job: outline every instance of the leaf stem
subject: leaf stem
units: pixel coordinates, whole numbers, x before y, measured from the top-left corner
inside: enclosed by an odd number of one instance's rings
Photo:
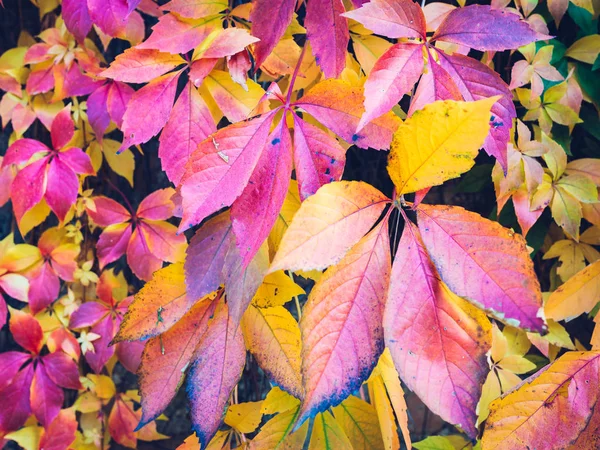
[[[295,82],[306,50],[306,44],[307,46],[306,42],[303,47],[297,63],[295,68],[289,85],[288,90],[285,106],[286,109],[289,109],[290,104],[291,96]]]

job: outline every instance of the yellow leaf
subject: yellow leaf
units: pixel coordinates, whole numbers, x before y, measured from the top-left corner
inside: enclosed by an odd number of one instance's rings
[[[23,236],[27,235],[32,229],[39,225],[47,218],[51,211],[44,198],[42,201],[37,204],[23,215],[18,225],[20,231]]]
[[[357,58],[360,63],[361,67],[367,75],[369,74],[377,60],[393,45],[388,41],[379,37],[371,35],[367,35],[351,34],[353,45]]]
[[[296,408],[300,405],[300,401],[275,385],[268,393],[262,404],[262,413],[269,415],[285,412],[291,409]]]
[[[246,311],[242,320],[242,328],[247,348],[253,354],[261,368],[278,384],[296,397],[301,397],[303,390],[300,370],[301,366],[301,334],[298,324],[292,315],[282,306],[267,308],[259,308],[252,304]]]
[[[577,41],[567,50],[566,55],[567,56],[580,61],[590,64],[594,64],[600,52],[600,35],[596,34],[583,37]]]
[[[326,412],[318,414],[315,418],[312,433],[308,450],[352,450],[353,447],[341,426],[327,410]]]
[[[230,405],[225,416],[225,423],[235,429],[242,433],[252,433],[258,426],[262,418],[261,406],[262,402],[245,402],[247,403],[234,404]]]
[[[114,172],[127,180],[132,187],[134,186],[133,175],[135,168],[135,159],[132,151],[128,149],[117,155],[117,151],[121,145],[120,143],[110,139],[104,139],[102,143],[103,154],[106,161],[109,166]]]
[[[439,101],[428,105],[399,126],[393,137],[388,165],[388,170],[399,194],[411,193],[432,186],[440,185],[448,179],[455,178],[467,171],[474,165],[474,160],[489,131],[490,108],[499,98],[498,96],[473,102]]]
[[[22,447],[26,450],[38,450],[41,437],[44,430],[42,427],[34,426],[28,426],[20,429],[11,433],[6,434],[3,439],[11,440],[16,442]]]
[[[376,412],[372,405],[355,396],[351,395],[339,405],[333,408],[333,414],[352,444],[354,450],[376,450],[384,448],[383,442]]]
[[[575,275],[551,294],[545,305],[545,313],[546,317],[557,321],[562,320],[570,320],[584,313],[591,311],[600,299],[600,261],[597,261],[584,269]]]
[[[292,433],[291,431],[296,420],[299,414],[299,406],[285,412],[278,414],[267,422],[264,426],[262,426],[260,431],[250,443],[249,450],[296,450],[302,448],[307,436],[309,422],[307,421],[297,430]]]
[[[591,415],[598,414],[594,407],[600,398],[598,367],[600,352],[568,352],[535,377],[531,378],[517,389],[492,402],[481,443],[482,450],[540,448],[557,448],[590,449],[596,447],[588,445],[570,445],[583,434],[594,433],[597,426]]]
[[[103,375],[89,374],[87,377],[92,381],[93,385],[91,391],[95,393],[98,397],[98,398],[106,400],[110,399],[116,394],[116,389],[114,383],[110,377]]]
[[[369,394],[376,410],[384,443],[385,450],[396,450],[400,448],[400,444],[392,407],[388,398],[382,377],[376,376],[369,381]]]
[[[483,385],[481,394],[476,411],[478,415],[477,426],[485,420],[489,415],[489,407],[490,403],[501,395],[501,386],[495,371],[490,371]]]
[[[508,355],[500,361],[498,365],[502,368],[516,374],[524,374],[531,371],[535,370],[536,366],[535,364],[523,357],[518,355]]]
[[[555,184],[564,190],[581,202],[586,203],[594,203],[598,201],[598,193],[595,185],[591,179],[584,175],[578,174],[574,174],[572,175],[564,176]]]
[[[272,260],[286,231],[291,223],[294,216],[300,207],[301,203],[297,181],[291,179],[287,194],[277,219],[269,235],[268,240],[270,255],[270,259]]]
[[[572,239],[579,240],[579,230],[581,221],[582,211],[581,205],[577,199],[561,187],[557,185],[555,187],[551,205],[552,215],[557,224],[561,226],[567,235],[568,234]]]
[[[261,86],[250,79],[247,82],[247,91],[240,85],[233,80],[228,72],[213,70],[204,80],[200,88],[201,93],[208,93],[226,117],[232,122],[237,122],[262,113],[267,111],[268,106],[264,103],[258,104],[265,94]],[[220,118],[214,117],[217,122]]]
[[[265,308],[277,306],[281,306],[290,301],[295,297],[303,294],[306,292],[292,280],[285,272],[281,270],[270,274],[265,277],[262,284],[259,287],[252,301],[254,305],[260,308]]]

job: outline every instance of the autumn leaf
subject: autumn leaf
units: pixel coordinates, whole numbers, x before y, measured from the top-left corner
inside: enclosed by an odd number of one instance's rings
[[[472,167],[476,156],[489,130],[488,117],[491,106],[497,101],[499,97],[493,97],[489,99],[466,103],[452,101],[436,102],[417,112],[400,126],[394,135],[391,148],[388,170],[399,194],[413,193],[421,189],[441,184],[446,180],[457,177]]]

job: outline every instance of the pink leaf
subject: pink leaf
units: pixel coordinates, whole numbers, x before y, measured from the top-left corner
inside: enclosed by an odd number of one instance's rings
[[[267,248],[262,246],[247,265],[245,265],[236,245],[232,245],[225,259],[223,270],[225,277],[225,292],[227,296],[227,301],[230,319],[234,324],[238,325],[243,315],[263,280],[267,272],[269,265],[269,258]]]
[[[423,46],[421,45],[399,43],[392,46],[379,58],[373,67],[364,86],[365,106],[365,113],[359,122],[357,130],[361,130],[369,122],[392,109],[402,98],[406,94],[410,91],[423,72]]]
[[[36,314],[47,307],[58,298],[60,287],[60,281],[49,263],[45,262],[33,271],[30,276],[29,303],[32,314]]]
[[[128,6],[126,0],[87,0],[91,20],[95,24],[106,34],[112,37],[117,37],[117,36],[126,34],[127,18],[129,14]]]
[[[233,55],[242,51],[249,45],[258,41],[259,39],[251,35],[247,30],[240,28],[228,28],[221,31],[201,54],[201,58],[220,58]]]
[[[381,322],[391,267],[388,227],[388,221],[384,220],[359,241],[337,265],[328,269],[314,287],[305,306],[300,324],[303,346],[302,370],[306,392],[296,427],[310,417],[340,403],[352,392],[358,389],[369,376],[384,348]]]
[[[72,138],[74,134],[74,124],[70,112],[71,108],[69,104],[57,114],[54,119],[51,126],[51,137],[53,148],[57,150],[63,148]]]
[[[430,54],[429,59],[428,70],[423,73],[420,80],[414,96],[411,102],[408,114],[409,118],[416,111],[422,108],[428,104],[440,100],[462,100],[462,96],[460,91],[446,70],[440,65],[434,61]]]
[[[30,359],[30,355],[21,352],[13,351],[8,351],[0,354],[0,371],[3,375],[0,379],[0,393],[6,386],[10,385],[15,376],[17,375],[23,365]]]
[[[167,122],[174,102],[177,86],[177,81],[182,71],[178,71],[161,76],[134,93],[128,104],[123,119],[122,130],[124,134],[124,139],[119,152],[133,145],[147,142],[161,130]]]
[[[60,411],[56,417],[48,427],[47,427],[40,440],[40,449],[49,450],[63,450],[71,447],[71,444],[75,441],[78,424],[75,415],[75,410],[72,408],[68,408]]]
[[[95,333],[101,337],[93,341],[94,351],[87,351],[85,355],[86,360],[94,372],[98,374],[102,372],[103,367],[114,354],[114,346],[108,347],[116,332],[116,328],[113,321],[113,318],[108,314],[91,328],[90,332]]]
[[[214,30],[216,25],[210,22],[203,25],[196,24],[180,20],[174,14],[166,14],[161,17],[156,25],[152,29],[152,33],[149,38],[137,46],[138,49],[154,49],[175,54],[181,54],[186,53],[196,47]]]
[[[188,295],[193,298],[201,298],[214,291],[225,282],[225,276],[222,271],[227,253],[235,244],[229,212],[226,211],[210,219],[199,229],[191,240],[187,250],[184,269]]]
[[[194,430],[199,439],[202,449],[206,446],[218,429],[223,419],[230,395],[234,387],[240,379],[245,362],[245,348],[241,330],[236,331],[237,325],[228,319],[228,311],[225,303],[221,303],[208,326],[208,330],[197,348],[193,362],[188,376],[186,389],[190,402],[190,413]]]
[[[252,63],[250,59],[248,50],[244,50],[240,52],[227,58],[227,66],[231,77],[233,81],[239,84],[246,90],[248,90],[247,81],[248,77],[247,76],[248,72],[252,67]]]
[[[393,265],[389,291],[384,317],[385,340],[401,378],[433,412],[452,424],[457,424],[470,436],[474,437],[477,433],[475,428],[477,403],[488,368],[486,357],[491,339],[489,323],[481,311],[473,317],[463,309],[457,299],[440,280],[436,270],[430,260],[416,226],[410,222],[406,222]],[[487,326],[483,330],[477,319]]]
[[[101,142],[104,134],[110,123],[110,116],[107,107],[107,99],[110,88],[110,84],[105,84],[93,92],[88,98],[86,103],[88,119],[99,142]]]
[[[216,132],[216,126],[208,108],[197,90],[189,81],[177,100],[166,125],[163,130],[159,139],[160,144],[158,153],[161,160],[162,167],[169,179],[178,186],[185,171],[185,166],[191,155],[201,142],[211,134]]]
[[[220,130],[211,138],[204,140],[192,154],[181,182],[181,190],[183,210],[183,214],[180,232],[202,221],[209,215],[224,207],[228,206],[241,194],[251,175],[267,140],[271,123],[274,116],[273,112],[249,121],[236,123]]]
[[[79,188],[79,181],[77,175],[59,158],[55,158],[50,161],[47,176],[47,180],[46,191],[44,197],[49,207],[57,216],[62,223],[71,207],[76,201]]]
[[[152,220],[166,220],[173,216],[174,205],[171,199],[175,192],[174,188],[167,188],[154,191],[142,200],[138,207],[136,214],[137,217]]]
[[[48,158],[47,156],[23,168],[16,176],[11,186],[11,197],[13,204],[13,210],[18,222],[20,222],[24,214],[43,199],[46,182],[46,173]]]
[[[492,114],[490,131],[484,143],[484,148],[488,154],[494,156],[505,170],[507,169],[507,152],[506,147],[509,140],[513,120],[516,116],[516,112],[512,98],[512,94],[505,83],[497,73],[477,60],[459,54],[449,55],[438,53],[440,57],[440,62],[442,66],[450,75],[466,101],[474,101],[498,95],[503,97],[492,105]]]
[[[425,18],[421,9],[417,3],[411,0],[373,0],[364,4],[359,8],[344,14],[345,17],[355,20],[376,33],[383,36],[394,39],[401,38],[418,38],[425,39],[426,35],[426,23]]]
[[[73,147],[59,153],[58,152],[57,158],[67,165],[72,171],[78,174],[84,174],[91,175],[95,174],[89,155],[84,152],[79,148]]]
[[[538,315],[542,304],[540,287],[523,237],[503,227],[499,224],[483,218],[479,215],[454,206],[434,206],[421,204],[418,209],[418,222],[425,245],[442,279],[454,293],[471,301],[500,320],[525,329],[539,332],[544,329],[544,322]]]
[[[198,87],[202,84],[203,80],[207,77],[214,68],[219,59],[207,59],[203,58],[193,62],[190,68],[189,77],[194,86]]]
[[[177,234],[177,226],[164,221],[156,221],[144,220],[139,223],[138,227],[143,235],[152,255],[162,261],[175,262],[182,259],[187,245],[186,237],[182,234]]]
[[[209,321],[215,310],[216,302],[208,299],[197,304],[180,319],[174,326],[158,337],[151,338],[146,344],[142,356],[142,360],[139,372],[139,379],[142,411],[142,415],[137,429],[141,428],[159,416],[169,404],[176,394],[183,380],[187,368],[195,352],[198,345],[207,331]]]
[[[223,2],[214,2],[203,0],[172,0],[163,6],[161,6],[161,10],[174,12],[183,17],[190,18],[201,18],[219,13],[224,11]]]
[[[41,359],[42,362],[50,379],[57,385],[66,389],[81,389],[81,384],[79,380],[79,371],[76,363],[66,354],[61,351],[56,351],[58,352],[48,354]]]
[[[552,39],[550,37],[539,33],[530,28],[529,24],[518,15],[507,10],[499,9],[494,9],[487,5],[472,5],[452,10],[446,17],[434,34],[432,41],[444,41],[466,46],[481,51],[500,51],[510,49],[516,49],[522,46],[538,40]]]
[[[314,87],[295,104],[317,119],[321,123],[348,142],[362,148],[369,148],[380,149],[389,148],[393,134],[401,121],[391,113],[382,117],[377,118],[363,128],[360,133],[356,133],[357,126],[364,113],[363,102],[364,98],[362,89],[350,85],[340,80],[331,79],[320,83]]]
[[[121,205],[112,199],[102,196],[93,197],[91,201],[87,203],[86,208],[87,213],[95,224],[101,227],[106,227],[110,225],[126,222],[131,219],[130,213]]]
[[[14,143],[9,146],[2,161],[2,167],[6,167],[12,164],[23,164],[29,161],[32,156],[38,153],[44,152],[45,153],[49,152],[49,149],[42,142],[32,139],[24,138],[15,141]]]
[[[25,422],[31,413],[30,400],[30,388],[33,377],[33,364],[30,364],[18,373],[13,379],[10,385],[0,391],[0,432],[2,434],[19,429]]]
[[[135,275],[142,280],[148,281],[152,279],[152,274],[163,266],[163,261],[152,254],[147,241],[139,226],[133,232],[127,247],[127,262]]]
[[[283,118],[271,134],[248,183],[238,199],[234,201],[231,210],[231,216],[238,249],[245,268],[269,234],[273,225],[276,221],[287,193],[292,170],[292,148],[291,137],[285,120]]]
[[[102,233],[99,238],[97,245],[97,252],[100,268],[104,268],[108,264],[115,261],[123,255],[127,250],[133,232],[132,227],[129,223],[118,223],[120,224],[109,225]]]
[[[48,376],[45,368],[43,364],[38,364],[35,369],[33,380],[31,386],[31,408],[35,416],[44,427],[48,426],[54,419],[60,410],[64,399],[64,395],[62,389],[57,386]]]
[[[76,38],[79,43],[83,43],[87,35],[90,31],[92,27],[92,21],[89,14],[87,0],[64,0],[62,3],[62,16],[67,28]]]
[[[0,290],[12,297],[23,302],[27,302],[28,299],[29,283],[28,279],[22,275],[14,273],[6,273],[0,277]],[[5,313],[3,317],[7,317]]]
[[[92,326],[93,325],[101,320],[109,314],[109,311],[106,306],[98,302],[88,302],[81,305],[71,316],[69,326],[74,329],[78,329]]]
[[[336,139],[317,127],[305,121],[294,113],[294,159],[300,197],[303,200],[312,195],[322,186],[330,182],[340,180],[345,166],[345,151]]]
[[[26,90],[29,95],[34,95],[48,92],[49,91],[54,88],[54,79],[53,66],[49,66],[48,68],[44,68],[39,70],[35,70],[30,73],[27,79]]]
[[[148,82],[174,69],[178,66],[185,63],[185,60],[178,55],[172,55],[168,53],[163,53],[154,49],[141,49],[133,47],[118,55],[108,68],[99,74],[101,76],[109,78],[117,81],[135,83],[143,83]]]
[[[254,0],[250,17],[252,25],[251,31],[252,35],[257,37],[260,41],[254,45],[254,50],[256,63],[256,67],[259,68],[275,47],[284,34],[293,17],[296,0],[283,0],[279,1],[267,0]]]
[[[340,15],[345,12],[342,0],[314,0],[307,3],[306,11],[305,26],[307,30],[307,37],[311,44],[317,62],[327,78],[337,78],[345,67],[347,46],[349,38],[349,33],[347,19]]]
[[[107,108],[111,119],[120,129],[122,126],[123,116],[124,116],[126,109],[128,103],[135,92],[131,87],[124,83],[118,82],[112,82],[110,86],[107,98]]]
[[[116,346],[116,354],[119,361],[128,371],[135,374],[140,366],[142,353],[144,349],[145,343],[141,341],[135,341],[131,342],[119,342]]]

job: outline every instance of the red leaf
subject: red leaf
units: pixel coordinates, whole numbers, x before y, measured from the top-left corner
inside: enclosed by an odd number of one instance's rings
[[[43,344],[43,332],[40,323],[33,316],[22,311],[12,309],[10,312],[11,315],[9,323],[10,331],[16,343],[28,351],[34,354],[38,354],[42,348]]]
[[[165,409],[176,394],[182,382],[187,368],[199,343],[206,333],[209,320],[214,312],[216,304],[211,298],[197,304],[172,327],[160,336],[150,339],[145,346],[139,371],[139,380],[142,410],[142,416],[137,427],[139,429],[158,417]]]
[[[56,150],[63,148],[73,137],[74,133],[74,124],[70,114],[70,105],[68,105],[57,114],[52,122],[51,129],[51,137],[53,148]]]
[[[267,0],[254,0],[250,17],[252,25],[251,30],[252,35],[260,39],[260,41],[254,45],[255,60],[256,68],[260,67],[265,60],[273,50],[284,34],[288,26],[292,21],[296,0],[283,0],[279,1]]]
[[[152,277],[153,273],[160,269],[163,265],[163,261],[157,257],[153,255],[146,238],[140,226],[138,226],[134,230],[127,247],[127,262],[134,274],[139,278],[148,282]]]
[[[364,86],[365,106],[365,112],[358,125],[357,131],[362,129],[367,123],[389,111],[410,91],[423,72],[423,45],[398,43],[392,46],[379,58],[373,67]]]
[[[79,371],[76,363],[66,354],[61,351],[49,354],[41,358],[41,362],[42,362],[50,379],[58,386],[68,389],[81,389],[81,384],[79,380]]]
[[[301,119],[298,115],[294,114],[294,161],[300,196],[303,200],[317,192],[320,187],[332,181],[339,181],[342,176],[345,164],[345,151],[338,141],[319,128]]]
[[[44,262],[31,272],[30,281],[29,296],[28,296],[31,313],[36,314],[43,310],[58,298],[60,287],[60,281],[49,263]]]
[[[148,82],[174,69],[178,66],[185,63],[185,60],[178,55],[167,54],[154,49],[141,49],[134,47],[126,50],[122,53],[118,55],[108,68],[98,75],[122,82],[139,83],[143,83]]]
[[[57,159],[59,159],[68,166],[74,172],[78,174],[82,174],[93,175],[95,172],[91,163],[90,157],[79,148],[72,147],[68,149],[57,154]]]
[[[180,226],[180,232],[204,220],[207,216],[232,203],[243,191],[257,163],[268,137],[270,127],[274,114],[270,113],[249,121],[236,123],[220,130],[211,138],[204,140],[192,154],[181,182],[181,189],[183,212],[182,222]]]
[[[339,77],[346,64],[346,54],[349,37],[349,33],[347,19],[341,15],[345,10],[342,0],[315,0],[307,2],[305,24],[307,35],[315,55],[316,60],[327,78],[335,78]]]
[[[178,186],[185,171],[185,166],[191,155],[201,142],[216,131],[215,123],[206,104],[192,83],[188,83],[177,100],[166,125],[163,130],[159,139],[160,144],[158,153],[161,160],[162,167],[171,182]]]
[[[231,209],[231,217],[238,249],[245,268],[268,236],[272,227],[276,221],[287,193],[290,178],[292,171],[292,148],[291,137],[285,120],[283,118],[271,134],[259,160],[243,192],[234,202]]]
[[[402,379],[434,413],[439,415],[446,421],[458,425],[472,437],[476,436],[476,408],[482,385],[488,372],[486,353],[489,349],[491,340],[490,323],[482,312],[478,312],[471,306],[469,311],[463,308],[462,301],[442,283],[427,253],[416,226],[407,221],[394,261],[388,297],[384,317],[385,337],[396,367]]]
[[[145,343],[141,341],[134,341],[132,342],[121,342],[116,345],[116,354],[119,361],[125,368],[127,370],[135,374],[140,366],[142,353],[144,349]]]
[[[188,295],[193,298],[201,298],[214,291],[225,282],[225,275],[223,271],[226,256],[230,249],[235,244],[229,212],[226,211],[210,219],[199,229],[191,240],[187,250],[185,262],[185,278]]]
[[[71,316],[69,326],[74,329],[89,327],[93,325],[110,313],[109,309],[104,304],[97,302],[88,302],[81,305]]]
[[[39,448],[45,450],[61,450],[68,449],[75,440],[78,425],[73,408],[61,410],[57,416],[46,429],[43,434],[40,441]]]
[[[110,88],[110,84],[105,84],[93,92],[88,98],[86,104],[87,108],[86,112],[91,126],[99,142],[101,142],[104,134],[110,123],[110,116],[107,107],[107,100]]]
[[[314,287],[305,306],[300,324],[303,344],[302,370],[305,388],[305,396],[296,425],[297,428],[304,420],[341,402],[352,392],[358,389],[370,374],[384,348],[381,322],[391,267],[389,246],[388,223],[387,218],[374,228],[369,234],[359,241],[337,265],[328,269]]]
[[[503,227],[476,214],[455,206],[434,206],[421,204],[418,209],[418,224],[426,247],[442,279],[453,292],[473,302],[499,320],[529,330],[540,332],[545,328],[543,320],[538,316],[542,303],[540,287],[523,237]]]
[[[203,59],[205,58],[194,61],[191,65],[189,75],[190,80],[197,88],[201,85],[203,81],[210,73],[216,65],[219,59]]]
[[[18,222],[20,222],[24,214],[43,199],[46,177],[46,172],[48,157],[45,157],[30,164],[18,172],[11,186],[11,197],[13,204],[13,211]]]
[[[102,269],[108,264],[117,260],[127,251],[132,234],[132,226],[128,223],[121,223],[108,226],[102,233],[99,238],[97,244],[97,255],[100,267]]]
[[[57,415],[61,408],[64,400],[63,392],[48,376],[44,365],[39,364],[35,367],[35,371],[31,387],[31,409],[38,421],[45,427],[51,423]]]
[[[124,139],[119,152],[133,145],[147,142],[161,130],[167,122],[174,102],[178,80],[181,70],[161,76],[134,93],[128,104],[123,119],[122,130],[124,134]]]
[[[433,36],[431,41],[444,41],[466,46],[481,51],[499,51],[518,48],[535,41],[551,39],[551,36],[543,35],[532,29],[529,24],[518,15],[508,10],[500,9],[495,9],[487,5],[472,5],[452,10],[440,25]]]
[[[33,364],[30,364],[18,373],[13,379],[10,385],[0,391],[0,434],[4,434],[8,432],[17,430],[23,425],[31,413],[30,400],[30,388],[33,377]]]
[[[117,398],[110,413],[108,420],[108,428],[110,435],[116,443],[131,448],[137,448],[137,438],[134,430],[137,423],[137,417],[131,407],[124,401],[120,398]]]
[[[196,351],[187,380],[186,389],[190,402],[190,412],[194,431],[198,437],[202,448],[206,446],[218,429],[223,419],[231,392],[240,379],[245,362],[245,356],[246,352],[241,330],[236,331],[237,325],[228,319],[228,313],[226,303],[221,303],[217,308],[205,334]]]
[[[373,0],[364,4],[359,8],[344,14],[345,17],[355,20],[376,33],[393,39],[402,38],[420,38],[424,40],[426,37],[426,23],[425,18],[421,9],[417,3],[411,0]]]

